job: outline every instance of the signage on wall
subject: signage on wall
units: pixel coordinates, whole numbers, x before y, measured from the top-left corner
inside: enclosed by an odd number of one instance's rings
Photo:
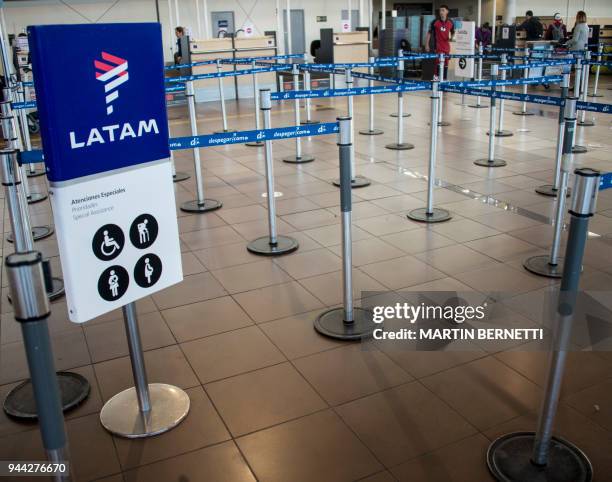
[[[250,22],[245,22],[243,26],[244,34],[247,37],[252,37],[254,34],[254,25]]]
[[[455,41],[453,45],[454,53],[458,55],[465,55],[465,57],[458,58],[455,63],[454,72],[456,76],[461,77],[472,78],[474,74],[474,58],[469,56],[474,54],[475,23],[476,22],[463,21],[455,21]]]
[[[69,317],[72,322],[83,322],[158,291],[183,280],[168,141],[160,25],[151,23],[135,24],[59,25],[28,27],[44,154],[67,298]],[[143,57],[140,48],[145,43],[149,52]],[[81,99],[70,103],[66,99]]]
[[[316,22],[327,22],[327,16],[317,16],[316,18]]]
[[[350,32],[351,30],[350,22],[345,20],[342,21],[341,30],[343,33]]]

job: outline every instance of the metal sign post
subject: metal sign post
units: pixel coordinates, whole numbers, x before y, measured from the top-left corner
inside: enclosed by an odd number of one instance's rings
[[[353,298],[352,267],[352,209],[350,144],[351,146],[351,125],[352,119],[348,117],[338,117],[339,126],[338,143],[339,148],[341,211],[342,219],[341,229],[342,239],[343,306],[339,308],[333,308],[322,313],[315,319],[314,326],[315,330],[323,335],[340,340],[357,340],[370,337],[375,327],[371,312],[362,308],[354,307]]]
[[[218,79],[218,88],[221,106],[222,120],[222,130],[215,133],[223,133],[228,132],[227,118],[226,109],[225,97],[223,83],[223,78],[220,74],[222,73],[222,67],[221,60],[217,58],[216,68],[217,66],[217,74],[219,74]]]
[[[312,120],[311,115],[311,99],[306,97],[305,104],[306,116],[306,120],[301,123],[306,125],[313,124],[317,124],[321,121]],[[304,69],[303,74],[304,90],[311,90],[312,86],[311,85],[311,74],[308,69]]]
[[[601,65],[598,64],[596,67],[595,77],[593,89],[589,96],[594,98],[597,97],[603,97],[603,94],[598,94],[598,86],[599,82],[600,72]],[[604,46],[603,43],[599,43],[598,47],[597,58],[597,62],[601,63],[603,59],[603,50]]]
[[[505,435],[494,441],[489,447],[487,454],[487,463],[490,471],[497,480],[519,480],[523,482],[533,482],[545,480],[551,482],[590,482],[593,478],[593,468],[588,458],[578,447],[562,438],[552,435],[569,348],[583,259],[588,233],[589,218],[594,214],[600,174],[596,170],[584,168],[575,170],[574,198],[569,212],[571,216],[565,259],[553,335],[553,342],[550,350],[549,369],[536,432],[518,432]]]
[[[591,52],[586,49],[585,54],[583,69],[582,80],[583,88],[582,86],[581,98],[582,102],[587,102],[589,80],[590,66],[589,62],[591,59]],[[578,121],[577,125],[585,127],[595,125],[593,118],[589,120],[586,119],[586,115],[587,111],[583,109],[581,112],[580,120]]]
[[[584,72],[583,68],[582,59],[580,56],[576,56],[576,60],[574,74],[574,97],[578,99],[581,97],[581,91],[582,81]],[[572,148],[572,152],[575,154],[579,154],[588,152],[587,146],[577,145],[575,141],[576,132],[576,128],[573,133]]]
[[[202,177],[200,157],[200,147],[194,147],[193,152],[194,161],[195,179],[197,194],[197,199],[185,202],[179,207],[183,212],[199,213],[203,213],[215,210],[222,207],[222,203],[218,200],[205,198],[204,191],[204,185]],[[191,136],[198,136],[195,101],[193,81],[188,81],[186,84],[186,95],[188,102],[188,109],[190,118]]]
[[[274,165],[272,145],[272,140],[266,139],[265,144],[266,178],[267,192],[269,235],[258,238],[250,242],[247,246],[247,250],[255,254],[272,256],[286,254],[298,250],[299,244],[297,240],[288,236],[278,235],[276,223],[276,210],[274,176]],[[260,93],[261,97],[261,109],[264,120],[264,129],[271,129],[271,94],[270,89],[261,89]]]
[[[439,90],[439,99],[438,118],[437,125],[441,127],[450,126],[450,122],[449,122],[443,120],[444,98],[443,92]],[[444,74],[445,68],[445,59],[444,54],[440,54],[438,58],[438,68],[439,72],[438,76],[441,83],[445,80]]]
[[[257,75],[256,71],[252,73],[253,89],[254,108],[255,128],[256,130],[260,130],[259,105],[259,92]],[[247,142],[245,145],[252,147],[260,147],[264,145],[263,141],[257,140],[255,141]],[[251,66],[253,70],[257,67],[255,59],[253,60]]]
[[[409,150],[415,147],[413,144],[404,142],[403,137],[404,133],[403,132],[404,105],[403,92],[399,90],[397,100],[398,111],[397,113],[396,136],[396,142],[385,145],[385,148],[393,150]],[[404,68],[403,51],[400,49],[398,53],[399,58],[397,67],[398,79],[402,79],[403,77]]]
[[[473,162],[476,165],[487,167],[502,167],[506,165],[506,161],[495,157],[495,136],[489,136],[488,143],[488,157],[485,159],[479,159]],[[495,85],[491,85],[491,90],[493,95],[490,101],[489,130],[489,132],[495,132],[496,104],[495,89]],[[499,68],[497,64],[493,64],[491,67],[491,78],[494,82],[498,77]]]
[[[512,112],[514,115],[529,116],[534,115],[534,112],[528,111],[527,108],[527,102],[523,101],[521,105],[521,110]],[[524,49],[523,64],[525,65],[529,65],[529,59],[530,51],[527,47]],[[529,68],[525,67],[523,70],[523,78],[526,79],[529,77]],[[526,95],[528,91],[528,85],[523,83],[522,90],[522,94]]]
[[[558,195],[559,190],[561,163],[563,152],[565,125],[565,106],[561,105],[559,109],[559,115],[555,161],[555,168],[553,184],[548,184],[540,186],[535,189],[535,192],[542,195],[554,197]],[[568,95],[570,77],[570,73],[565,73],[560,85],[561,89],[561,99],[565,100]],[[568,186],[567,191],[568,196],[572,193]]]
[[[295,137],[295,155],[283,158],[283,162],[294,164],[299,164],[311,162],[316,159],[312,156],[307,154],[303,156],[302,152],[301,137]],[[299,69],[297,64],[293,64],[292,69],[293,87],[294,92],[299,90]],[[296,126],[300,126],[300,100],[296,97],[294,100],[294,117]]]
[[[480,81],[482,80],[483,68],[483,61],[484,49],[481,43],[478,47],[478,75],[477,80]],[[476,104],[469,105],[469,107],[476,108],[487,108],[488,106],[481,103],[481,97],[477,96],[476,100]],[[479,21],[477,27],[480,27]]]
[[[562,161],[560,165],[560,174],[558,195],[556,199],[556,209],[553,229],[553,238],[551,248],[550,255],[541,255],[528,258],[523,264],[526,270],[538,275],[551,278],[561,278],[562,274],[562,259],[559,255],[559,250],[564,221],[565,207],[565,201],[567,196],[569,175],[573,160],[573,155],[571,151],[572,135],[576,125],[576,98],[567,98],[565,105],[565,131],[563,135]]]
[[[495,133],[495,137],[508,137],[513,136],[513,132],[503,129],[504,109],[505,100],[502,97],[499,102],[499,110],[498,127]],[[502,66],[507,65],[507,54],[502,52],[501,57],[501,62]],[[502,69],[501,74],[501,80],[506,80],[506,70]],[[506,86],[502,86],[500,91],[505,92],[506,90]],[[490,131],[488,133],[490,136]]]
[[[368,129],[364,129],[359,131],[360,134],[365,135],[380,135],[384,133],[384,130],[374,128],[374,100],[374,94],[369,94],[369,112]],[[374,87],[374,80],[369,78],[368,83],[368,87],[370,88]],[[372,65],[369,69],[369,74],[374,76],[374,68]],[[370,57],[369,60],[370,64],[375,62],[375,57]]]
[[[440,102],[439,93],[439,81],[432,81],[431,109],[430,134],[429,156],[428,177],[428,185],[427,206],[424,208],[418,208],[411,211],[407,214],[407,218],[417,221],[431,223],[436,223],[446,221],[452,218],[450,212],[444,209],[433,207],[434,199],[435,168],[437,145],[437,137],[438,129],[437,125],[439,102]]]

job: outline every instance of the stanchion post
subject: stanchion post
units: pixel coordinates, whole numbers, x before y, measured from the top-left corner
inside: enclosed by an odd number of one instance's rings
[[[601,97],[604,95],[597,93],[598,87],[600,74],[600,70],[601,66],[598,64],[596,67],[594,84],[592,92],[588,95],[591,97]],[[597,62],[600,63],[602,62],[603,56],[602,57],[604,45],[600,42],[598,46],[597,58]]]
[[[565,105],[564,123],[565,131],[563,135],[562,161],[559,167],[559,184],[558,195],[556,199],[556,207],[553,231],[553,238],[551,246],[550,255],[541,255],[530,257],[523,263],[524,268],[534,274],[550,278],[561,278],[563,273],[562,270],[562,258],[559,257],[559,250],[564,221],[565,205],[565,201],[567,196],[569,175],[573,160],[572,147],[572,133],[576,125],[576,98],[567,98]]]
[[[228,132],[227,118],[225,98],[224,88],[223,86],[222,67],[221,60],[217,59],[216,65],[218,78],[218,87],[221,106],[222,122],[222,130],[217,133],[223,133]]]
[[[508,137],[513,136],[513,132],[503,129],[504,113],[504,109],[505,101],[502,97],[499,101],[499,110],[498,125],[495,131],[495,137]],[[507,54],[502,52],[501,57],[501,63],[502,67],[501,72],[501,80],[506,80],[507,71],[503,68],[508,64],[507,59]],[[501,91],[504,92],[506,91],[506,87],[501,85]]]
[[[380,135],[385,132],[380,129],[374,128],[374,107],[375,97],[373,93],[369,93],[369,108],[368,129],[364,129],[359,131],[360,134],[365,135]],[[370,89],[374,87],[374,80],[369,78],[368,82],[368,86]],[[374,66],[370,66],[368,71],[370,75],[374,75]],[[369,63],[373,64],[375,61],[375,57],[369,57]]]
[[[255,129],[260,131],[259,102],[259,92],[257,75],[256,71],[252,73],[253,93],[254,107]],[[264,145],[263,141],[257,140],[249,142],[248,141],[245,145],[253,147],[260,147]],[[251,64],[251,69],[254,70],[257,65],[254,59]]]
[[[571,216],[562,278],[557,305],[556,321],[553,332],[553,340],[549,356],[549,367],[542,404],[538,420],[536,432],[520,432],[507,434],[494,441],[488,449],[487,460],[489,469],[497,480],[520,480],[524,482],[532,482],[541,481],[545,470],[546,480],[555,481],[590,482],[593,478],[593,468],[587,456],[576,446],[563,438],[553,436],[553,429],[560,395],[570,342],[584,252],[588,235],[589,218],[594,215],[600,174],[596,170],[585,168],[575,170],[574,194],[570,211]]]
[[[283,158],[283,162],[294,164],[299,164],[311,162],[315,160],[314,156],[308,154],[304,155],[302,153],[301,137],[295,137],[295,155],[289,157]],[[292,70],[293,84],[293,91],[295,92],[299,91],[299,69],[297,64],[293,64]],[[296,126],[300,126],[300,100],[296,97],[294,100],[294,118]]]
[[[483,61],[484,49],[481,43],[478,47],[478,71],[477,76],[478,74],[477,80],[480,81],[482,80],[483,66]],[[481,104],[481,97],[477,95],[476,100],[476,104],[471,104],[470,107],[475,108],[485,108],[489,106]]]
[[[588,91],[589,83],[590,63],[591,57],[591,52],[586,49],[583,67],[582,82],[583,86],[581,94],[581,98],[582,102],[587,102]],[[586,117],[587,111],[583,108],[581,112],[580,120],[578,121],[578,125],[585,127],[591,126],[595,126],[593,119],[587,120]]]
[[[413,144],[404,142],[404,129],[403,125],[404,111],[404,92],[399,90],[397,98],[397,107],[396,138],[396,142],[385,145],[385,148],[393,150],[406,150],[415,149]],[[400,84],[404,76],[404,70],[405,66],[403,56],[403,51],[401,48],[398,52],[397,77]]]
[[[338,117],[339,131],[338,138],[340,169],[341,224],[342,246],[343,307],[339,308],[333,308],[322,313],[315,319],[314,326],[315,330],[323,335],[340,340],[356,340],[370,337],[374,329],[371,312],[362,308],[354,307],[353,298],[352,273],[352,215],[350,149],[350,136],[352,119],[348,117]]]
[[[66,464],[66,472],[52,474],[55,481],[71,481],[68,443],[62,410],[62,405],[47,321],[50,314],[50,309],[46,293],[43,271],[43,263],[41,253],[34,251],[10,254],[6,259],[6,266],[15,319],[20,323],[35,402],[43,445],[49,462],[55,464]]]
[[[405,66],[403,58],[404,56],[404,51],[400,48],[398,51],[398,62],[397,64],[396,75],[399,83],[403,82],[404,78],[404,74]],[[409,117],[412,115],[404,111],[400,113],[398,109],[398,112],[391,113],[389,117],[399,117],[397,116],[405,117]]]
[[[28,123],[27,109],[20,109],[20,117],[23,130],[24,142],[26,150],[31,152],[32,148]],[[27,171],[27,177],[38,177],[46,174],[45,168],[37,168],[34,163],[29,163]],[[27,89],[23,82],[18,82],[18,91],[19,101],[23,102],[27,101],[26,89]]]
[[[269,234],[251,241],[247,246],[247,250],[254,254],[272,256],[286,254],[294,251],[298,249],[299,245],[298,241],[290,236],[277,235],[276,216],[276,205],[275,196],[274,173],[273,148],[271,139],[266,139],[264,143],[267,193],[268,218]],[[271,129],[271,94],[270,89],[261,89],[259,94],[261,98],[260,107],[264,121],[264,129]]]
[[[529,68],[527,67],[529,64],[530,48],[526,47],[523,52],[523,65],[525,66],[523,69],[523,78],[526,79],[529,77]],[[521,105],[521,111],[514,111],[513,114],[515,115],[530,116],[535,114],[527,110],[527,102],[523,101]],[[524,83],[522,87],[522,91],[523,95],[526,95],[528,91],[528,84]]]
[[[563,150],[565,131],[565,106],[563,103],[559,109],[559,115],[555,161],[555,167],[553,184],[548,184],[540,186],[535,189],[536,193],[547,196],[554,197],[558,195],[560,180],[561,165]],[[560,83],[561,91],[560,97],[564,102],[568,95],[570,77],[570,73],[564,73],[561,84]],[[568,186],[567,191],[568,197],[571,193],[571,190]]]
[[[495,136],[490,135],[488,141],[488,157],[485,159],[479,159],[473,162],[476,165],[487,167],[502,167],[507,164],[505,160],[495,158]],[[493,82],[491,89],[492,96],[490,101],[489,124],[489,132],[495,132],[496,106],[496,100],[495,93],[496,89],[495,82],[498,77],[499,69],[497,64],[493,64],[491,67],[491,78]]]
[[[443,120],[444,100],[444,96],[442,91],[440,89],[439,94],[439,101],[438,114],[437,125],[440,127],[449,126],[451,123]],[[445,54],[440,53],[438,59],[438,73],[439,81],[442,82],[446,80],[444,75],[445,71]]]
[[[312,101],[308,96],[305,100],[306,120],[301,123],[305,125],[312,124],[317,124],[321,121],[312,120],[311,115]],[[303,71],[303,77],[304,89],[309,91],[312,89],[311,80],[311,71],[306,67]],[[304,59],[306,62],[306,54],[304,54]]]
[[[190,406],[189,396],[180,388],[170,385],[159,383],[148,384],[141,339],[137,319],[136,303],[132,302],[122,307],[134,382],[135,386],[119,393],[106,402],[100,413],[100,420],[105,429],[116,435],[128,438],[143,438],[166,432],[176,426],[187,416]]]
[[[431,110],[430,135],[428,178],[427,207],[423,208],[418,208],[411,211],[407,214],[408,218],[415,221],[430,223],[436,223],[446,221],[452,218],[450,212],[444,209],[434,208],[434,195],[435,169],[438,134],[438,129],[437,124],[439,104],[440,100],[439,81],[432,81]]]
[[[581,88],[583,76],[583,64],[582,59],[579,54],[574,56],[576,61],[574,72],[574,91],[573,96],[577,99],[579,99],[581,95]],[[585,153],[588,151],[586,147],[581,145],[576,145],[575,138],[577,130],[575,128],[573,132],[572,147],[572,153],[577,154]]]
[[[176,168],[173,152],[171,149],[170,153],[170,157],[172,174],[173,182],[181,182],[186,180],[190,178],[191,176],[185,172],[177,171]],[[170,122],[168,122],[168,132],[170,132]]]
[[[183,212],[198,213],[203,213],[218,209],[222,207],[222,202],[212,199],[206,199],[204,193],[204,188],[201,169],[200,148],[196,146],[193,150],[196,189],[197,199],[185,202],[179,207]],[[198,136],[194,88],[193,81],[186,81],[186,95],[188,103],[188,107],[191,131],[191,136]]]

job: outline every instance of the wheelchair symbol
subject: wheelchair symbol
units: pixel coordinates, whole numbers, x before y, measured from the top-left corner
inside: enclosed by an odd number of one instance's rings
[[[106,224],[98,229],[92,239],[92,251],[97,258],[103,261],[108,261],[114,259],[122,252],[125,242],[125,237],[123,232],[120,227],[114,224]]]

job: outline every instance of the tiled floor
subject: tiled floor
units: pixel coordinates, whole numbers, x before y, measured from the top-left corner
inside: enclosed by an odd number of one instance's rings
[[[201,151],[207,197],[222,200],[223,209],[200,216],[178,211],[185,281],[137,303],[149,381],[172,383],[188,391],[192,411],[178,428],[145,441],[114,438],[101,427],[98,417],[103,402],[132,384],[127,347],[119,310],[77,327],[67,321],[65,301],[54,302],[50,326],[58,369],[69,369],[87,376],[93,390],[87,402],[66,416],[73,460],[79,481],[340,482],[344,481],[483,482],[491,480],[485,465],[485,452],[492,438],[513,430],[532,430],[542,394],[547,355],[510,345],[505,352],[488,353],[475,343],[466,351],[423,352],[391,349],[384,345],[343,343],[318,336],[312,322],[320,311],[341,303],[339,191],[328,181],[338,175],[338,156],[335,136],[303,139],[303,152],[315,154],[316,162],[295,166],[280,161],[294,150],[294,141],[275,141],[274,151],[279,232],[299,239],[301,249],[282,258],[261,258],[246,252],[245,243],[267,233],[264,150],[236,144]],[[508,166],[488,171],[471,163],[486,154],[488,110],[459,106],[459,96],[446,95],[444,116],[452,125],[440,129],[436,176],[446,183],[436,189],[436,204],[453,212],[452,222],[427,226],[407,220],[405,212],[425,204],[429,130],[429,99],[425,93],[406,95],[405,141],[415,143],[415,150],[397,152],[383,148],[395,139],[394,96],[376,97],[376,126],[386,131],[380,136],[354,135],[357,171],[373,180],[372,186],[354,191],[353,256],[356,299],[365,291],[505,291],[506,307],[500,315],[513,322],[540,323],[539,294],[558,285],[525,272],[520,263],[528,256],[545,252],[551,237],[552,200],[533,193],[533,188],[551,180],[558,114],[550,107],[537,108],[539,116],[523,117],[510,115],[517,105],[507,101],[505,125],[515,136],[496,140],[498,156],[508,161]],[[597,482],[612,481],[612,357],[609,352],[573,353],[569,358],[556,430],[582,448],[593,461]],[[585,258],[583,287],[597,291],[598,300],[609,307],[612,299],[612,190],[601,193]],[[0,365],[0,398],[28,374],[20,333],[6,298],[6,280],[3,276]],[[40,437],[35,425],[18,423],[0,413],[0,458],[43,459]],[[611,116],[596,115],[597,126],[578,128],[577,142],[589,146],[589,153],[575,156],[575,164],[612,171]],[[230,129],[253,129],[251,102],[228,102]],[[330,122],[345,111],[345,99],[314,99],[314,118]],[[217,103],[198,105],[200,133],[210,132],[221,126]],[[170,108],[172,135],[187,135],[189,127],[185,107]],[[273,126],[293,125],[292,104],[275,104],[272,111]],[[195,197],[194,177],[175,186],[177,205]],[[356,130],[367,126],[367,97],[355,97]],[[35,223],[52,222],[48,202],[30,206]],[[55,237],[37,244],[59,270]],[[175,157],[178,170],[193,172],[191,151],[179,151]],[[495,204],[472,199],[473,192],[490,195],[502,202]],[[603,84],[604,102],[612,102],[612,93]],[[4,209],[4,233],[11,229]],[[11,253],[12,247],[4,241],[3,253]]]

